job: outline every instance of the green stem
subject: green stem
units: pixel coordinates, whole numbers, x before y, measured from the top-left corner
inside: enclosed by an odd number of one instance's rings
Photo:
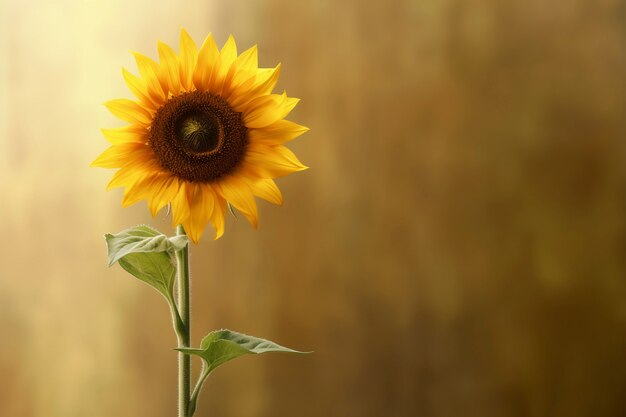
[[[189,273],[188,244],[184,248],[176,252],[176,256],[178,273],[177,287],[178,303],[178,309],[182,324],[181,329],[177,331],[178,343],[178,348],[188,348],[190,345],[190,285]],[[190,391],[190,379],[191,375],[190,362],[190,356],[179,351],[179,361],[178,384],[179,389],[178,402],[178,417],[192,417],[189,413]],[[185,231],[181,224],[177,228],[177,235],[186,235]]]

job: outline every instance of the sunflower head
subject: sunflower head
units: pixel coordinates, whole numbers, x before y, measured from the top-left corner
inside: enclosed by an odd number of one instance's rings
[[[272,93],[280,72],[280,64],[274,68],[258,68],[256,45],[238,55],[234,39],[230,36],[220,51],[210,33],[199,49],[186,31],[182,29],[178,54],[168,45],[158,42],[158,62],[135,52],[139,75],[134,75],[123,68],[123,77],[136,99],[115,99],[104,104],[113,114],[129,124],[120,128],[102,130],[111,146],[93,162],[92,167],[118,168],[107,188],[124,187],[123,207],[145,199],[153,216],[166,205],[171,204],[173,225],[183,225],[191,240],[197,244],[209,220],[214,225],[217,240],[223,233],[227,203],[236,208],[256,227],[259,222],[255,196],[276,204],[282,204],[282,197],[274,179],[306,168],[284,144],[305,132],[309,129],[284,119],[300,100],[285,95]]]

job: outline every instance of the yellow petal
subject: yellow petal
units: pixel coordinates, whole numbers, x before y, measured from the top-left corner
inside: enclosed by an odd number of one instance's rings
[[[281,95],[273,94],[259,97],[251,101],[248,109],[243,118],[246,127],[251,128],[261,128],[269,125],[287,116],[300,100],[298,98],[288,98],[285,92]]]
[[[251,187],[253,194],[271,203],[278,205],[283,205],[283,200],[282,195],[279,189],[275,183],[272,179],[262,179],[257,181],[252,181],[249,183]]]
[[[122,120],[132,123],[138,123],[146,126],[151,124],[152,116],[150,112],[142,106],[134,101],[127,99],[115,99],[105,103],[105,105],[110,112]]]
[[[127,85],[133,94],[141,101],[144,106],[153,110],[157,109],[154,103],[150,97],[144,82],[139,78],[135,76],[128,71],[124,68],[122,68],[123,77]]]
[[[255,82],[255,86],[253,90],[254,93],[260,95],[265,95],[270,94],[278,80],[282,67],[280,63],[274,68],[264,68],[257,70]]]
[[[216,194],[216,201],[213,209],[213,213],[211,217],[211,221],[216,231],[215,240],[219,239],[224,234],[225,226],[226,200],[222,197]]]
[[[142,176],[138,177],[135,182],[126,186],[123,199],[122,200],[122,207],[127,207],[149,197],[150,193],[150,189],[144,185],[146,181],[150,181],[151,177],[155,174],[148,172],[144,172]]]
[[[123,196],[121,204],[122,208],[126,208],[134,204],[135,204],[145,198],[145,195],[139,193],[130,188],[126,188],[125,192]]]
[[[254,197],[250,188],[245,181],[238,177],[230,175],[228,175],[217,183],[220,194],[236,208],[249,220],[252,225],[256,228],[258,224],[258,213],[256,203]]]
[[[233,37],[231,34],[221,50],[218,58],[212,72],[211,78],[209,82],[210,87],[210,91],[217,94],[221,94],[224,80],[229,71],[230,67],[237,57],[237,48]]]
[[[132,125],[119,128],[105,129],[101,129],[102,132],[106,139],[112,144],[116,144],[129,142],[146,143],[147,141],[148,130],[143,125]]]
[[[155,173],[147,177],[142,181],[141,186],[145,188],[146,192],[145,199],[153,217],[157,214],[158,210],[168,204],[169,200],[161,205],[156,211],[152,211],[158,204],[153,200],[162,194],[162,190],[172,184],[172,176],[168,173],[159,172],[161,173]]]
[[[168,45],[162,42],[158,42],[157,44],[160,62],[160,69],[161,77],[167,79],[168,90],[174,95],[178,95],[180,90],[180,86],[179,65],[177,56],[173,49]]]
[[[209,90],[209,85],[208,85],[211,74],[217,59],[219,55],[219,51],[211,33],[209,34],[204,41],[198,54],[198,61],[193,76],[193,81],[195,86],[198,90],[205,91]]]
[[[228,93],[229,103],[236,111],[241,112],[245,110],[245,105],[253,99],[262,96],[270,94],[278,80],[281,70],[281,63],[276,68],[270,69],[266,69],[264,68],[256,70],[254,76],[246,80],[239,85],[233,84],[232,91]]]
[[[245,51],[236,58],[231,65],[225,78],[222,89],[222,96],[226,96],[225,92],[229,92],[233,84],[235,85],[244,81],[244,79],[249,79],[256,72],[258,65],[258,52],[257,47],[255,44],[254,46]]]
[[[172,225],[175,226],[183,224],[188,218],[190,213],[190,209],[188,200],[187,195],[187,186],[189,184],[185,181],[179,181],[178,192],[172,200]]]
[[[148,206],[153,217],[164,207],[172,201],[177,195],[179,188],[179,182],[178,178],[172,177],[169,173],[164,175],[162,182],[155,182],[152,186],[153,191],[150,198],[148,200]]]
[[[160,73],[159,66],[151,59],[139,53],[134,52],[134,55],[141,77],[144,81],[147,88],[147,92],[155,103],[159,106],[163,104],[166,98],[168,89],[167,80],[159,77]]]
[[[151,150],[146,145],[139,143],[129,142],[127,143],[121,143],[110,147],[106,150],[91,163],[90,167],[117,168],[122,166],[127,162]]]
[[[155,192],[155,188],[159,187],[164,182],[167,177],[161,172],[154,170],[145,170],[143,171],[138,171],[136,176],[128,181],[122,203],[122,207],[126,207],[136,203],[144,199],[150,201]]]
[[[236,77],[237,83],[231,82],[230,88],[222,88],[222,95],[228,102],[230,106],[238,112],[242,113],[245,109],[242,105],[250,101],[248,94],[255,84],[256,75],[256,71],[241,71]]]
[[[248,130],[248,138],[251,143],[260,143],[268,145],[276,145],[285,143],[296,138],[309,130],[309,128],[284,119],[281,119],[270,125],[263,128]]]
[[[189,237],[194,243],[198,243],[203,232],[212,214],[215,198],[211,186],[201,183],[190,183],[187,189],[187,195],[190,207],[190,215],[183,225]]]
[[[141,167],[141,164],[138,164],[133,161],[126,164],[115,173],[110,181],[107,186],[107,190],[110,190],[114,188],[121,187],[129,186],[136,183],[146,175],[150,171]]]
[[[191,90],[193,86],[193,75],[197,60],[197,47],[192,39],[185,29],[182,29],[180,36],[180,79],[183,89],[187,91]]]
[[[251,170],[260,177],[276,178],[307,169],[288,148],[281,145],[275,146],[269,146],[257,144],[250,144],[243,161],[246,168]]]

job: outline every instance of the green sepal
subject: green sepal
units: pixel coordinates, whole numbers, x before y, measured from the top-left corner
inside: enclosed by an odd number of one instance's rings
[[[105,235],[108,251],[109,267],[117,261],[122,268],[137,278],[151,286],[161,293],[168,301],[172,301],[172,294],[176,271],[174,253],[184,248],[188,243],[188,236],[180,235],[169,238],[157,230],[145,225],[141,225],[123,231],[115,235],[109,234]]]

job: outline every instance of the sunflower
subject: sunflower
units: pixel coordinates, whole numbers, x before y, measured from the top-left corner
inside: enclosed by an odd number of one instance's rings
[[[125,187],[122,207],[146,200],[153,217],[164,207],[171,204],[173,226],[182,225],[193,242],[197,244],[209,220],[214,225],[217,240],[224,232],[225,215],[228,203],[243,214],[255,228],[259,222],[255,196],[278,205],[282,204],[282,196],[273,179],[308,168],[283,144],[306,132],[308,128],[284,119],[300,100],[281,94],[271,94],[280,73],[280,64],[274,68],[258,68],[256,45],[238,55],[234,38],[230,36],[220,51],[210,33],[199,49],[184,28],[181,32],[179,54],[162,42],[158,43],[159,63],[139,53],[134,53],[139,73],[138,77],[123,69],[123,77],[137,100],[117,99],[104,104],[117,117],[130,124],[120,128],[101,130],[111,146],[93,162],[92,167],[119,168],[106,188]]]

